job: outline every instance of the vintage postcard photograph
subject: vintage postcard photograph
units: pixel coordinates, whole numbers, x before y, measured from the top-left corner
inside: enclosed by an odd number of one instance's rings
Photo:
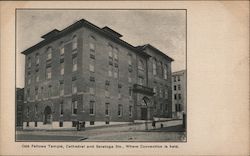
[[[133,142],[187,142],[187,137],[188,116],[187,107],[187,27],[187,9],[181,9],[71,9],[16,9],[16,85],[15,142],[22,142]]]

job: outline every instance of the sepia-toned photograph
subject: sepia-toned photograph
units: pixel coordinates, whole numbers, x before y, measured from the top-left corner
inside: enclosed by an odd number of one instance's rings
[[[22,142],[99,142],[187,142],[187,119],[188,115],[187,108],[187,70],[186,66],[187,60],[187,9],[165,9],[145,10],[127,9],[101,10],[95,9],[91,10],[41,9],[16,9],[16,85],[15,142]]]

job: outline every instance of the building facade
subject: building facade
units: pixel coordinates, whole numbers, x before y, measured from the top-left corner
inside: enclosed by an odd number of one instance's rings
[[[173,94],[172,98],[173,104],[172,109],[174,119],[175,118],[179,118],[180,120],[183,116],[183,112],[184,113],[186,114],[187,110],[186,109],[186,105],[187,101],[186,96],[186,84],[187,86],[186,79],[186,70],[180,70],[182,71],[173,72],[172,75],[172,86]]]
[[[16,91],[16,127],[22,127],[23,123],[23,113],[24,97],[24,88],[17,88]]]
[[[107,27],[100,28],[83,19],[60,31],[56,29],[42,36],[44,40],[21,53],[25,54],[25,84],[24,115],[25,127],[50,127],[54,128],[67,127],[75,127],[78,120],[79,121],[85,122],[86,126],[124,122],[134,122],[134,120],[150,120],[154,117],[171,117],[172,113],[171,64],[173,60],[162,52],[149,44],[135,47],[126,42],[121,39],[122,35]]]

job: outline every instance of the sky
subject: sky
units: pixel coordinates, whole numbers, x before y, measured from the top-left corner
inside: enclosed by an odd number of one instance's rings
[[[124,36],[121,39],[135,46],[147,44],[149,43],[175,60],[172,63],[172,72],[184,69],[186,69],[186,15],[185,10],[17,10],[17,21],[16,25],[17,35],[16,33],[17,38],[16,42],[17,46],[16,53],[16,87],[24,87],[24,75],[25,57],[21,52],[34,45],[42,40],[41,36],[54,29],[61,30],[81,19],[84,19],[101,28],[106,25]]]

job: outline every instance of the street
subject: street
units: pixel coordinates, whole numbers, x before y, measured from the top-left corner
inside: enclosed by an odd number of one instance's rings
[[[175,126],[171,127],[167,127],[148,131],[130,131],[124,130],[120,127],[110,127],[95,129],[91,129],[83,131],[45,131],[47,130],[41,131],[17,131],[16,134],[16,140],[19,141],[70,141],[74,142],[79,141],[185,141],[186,137],[185,136],[186,133],[183,131],[182,126]]]

